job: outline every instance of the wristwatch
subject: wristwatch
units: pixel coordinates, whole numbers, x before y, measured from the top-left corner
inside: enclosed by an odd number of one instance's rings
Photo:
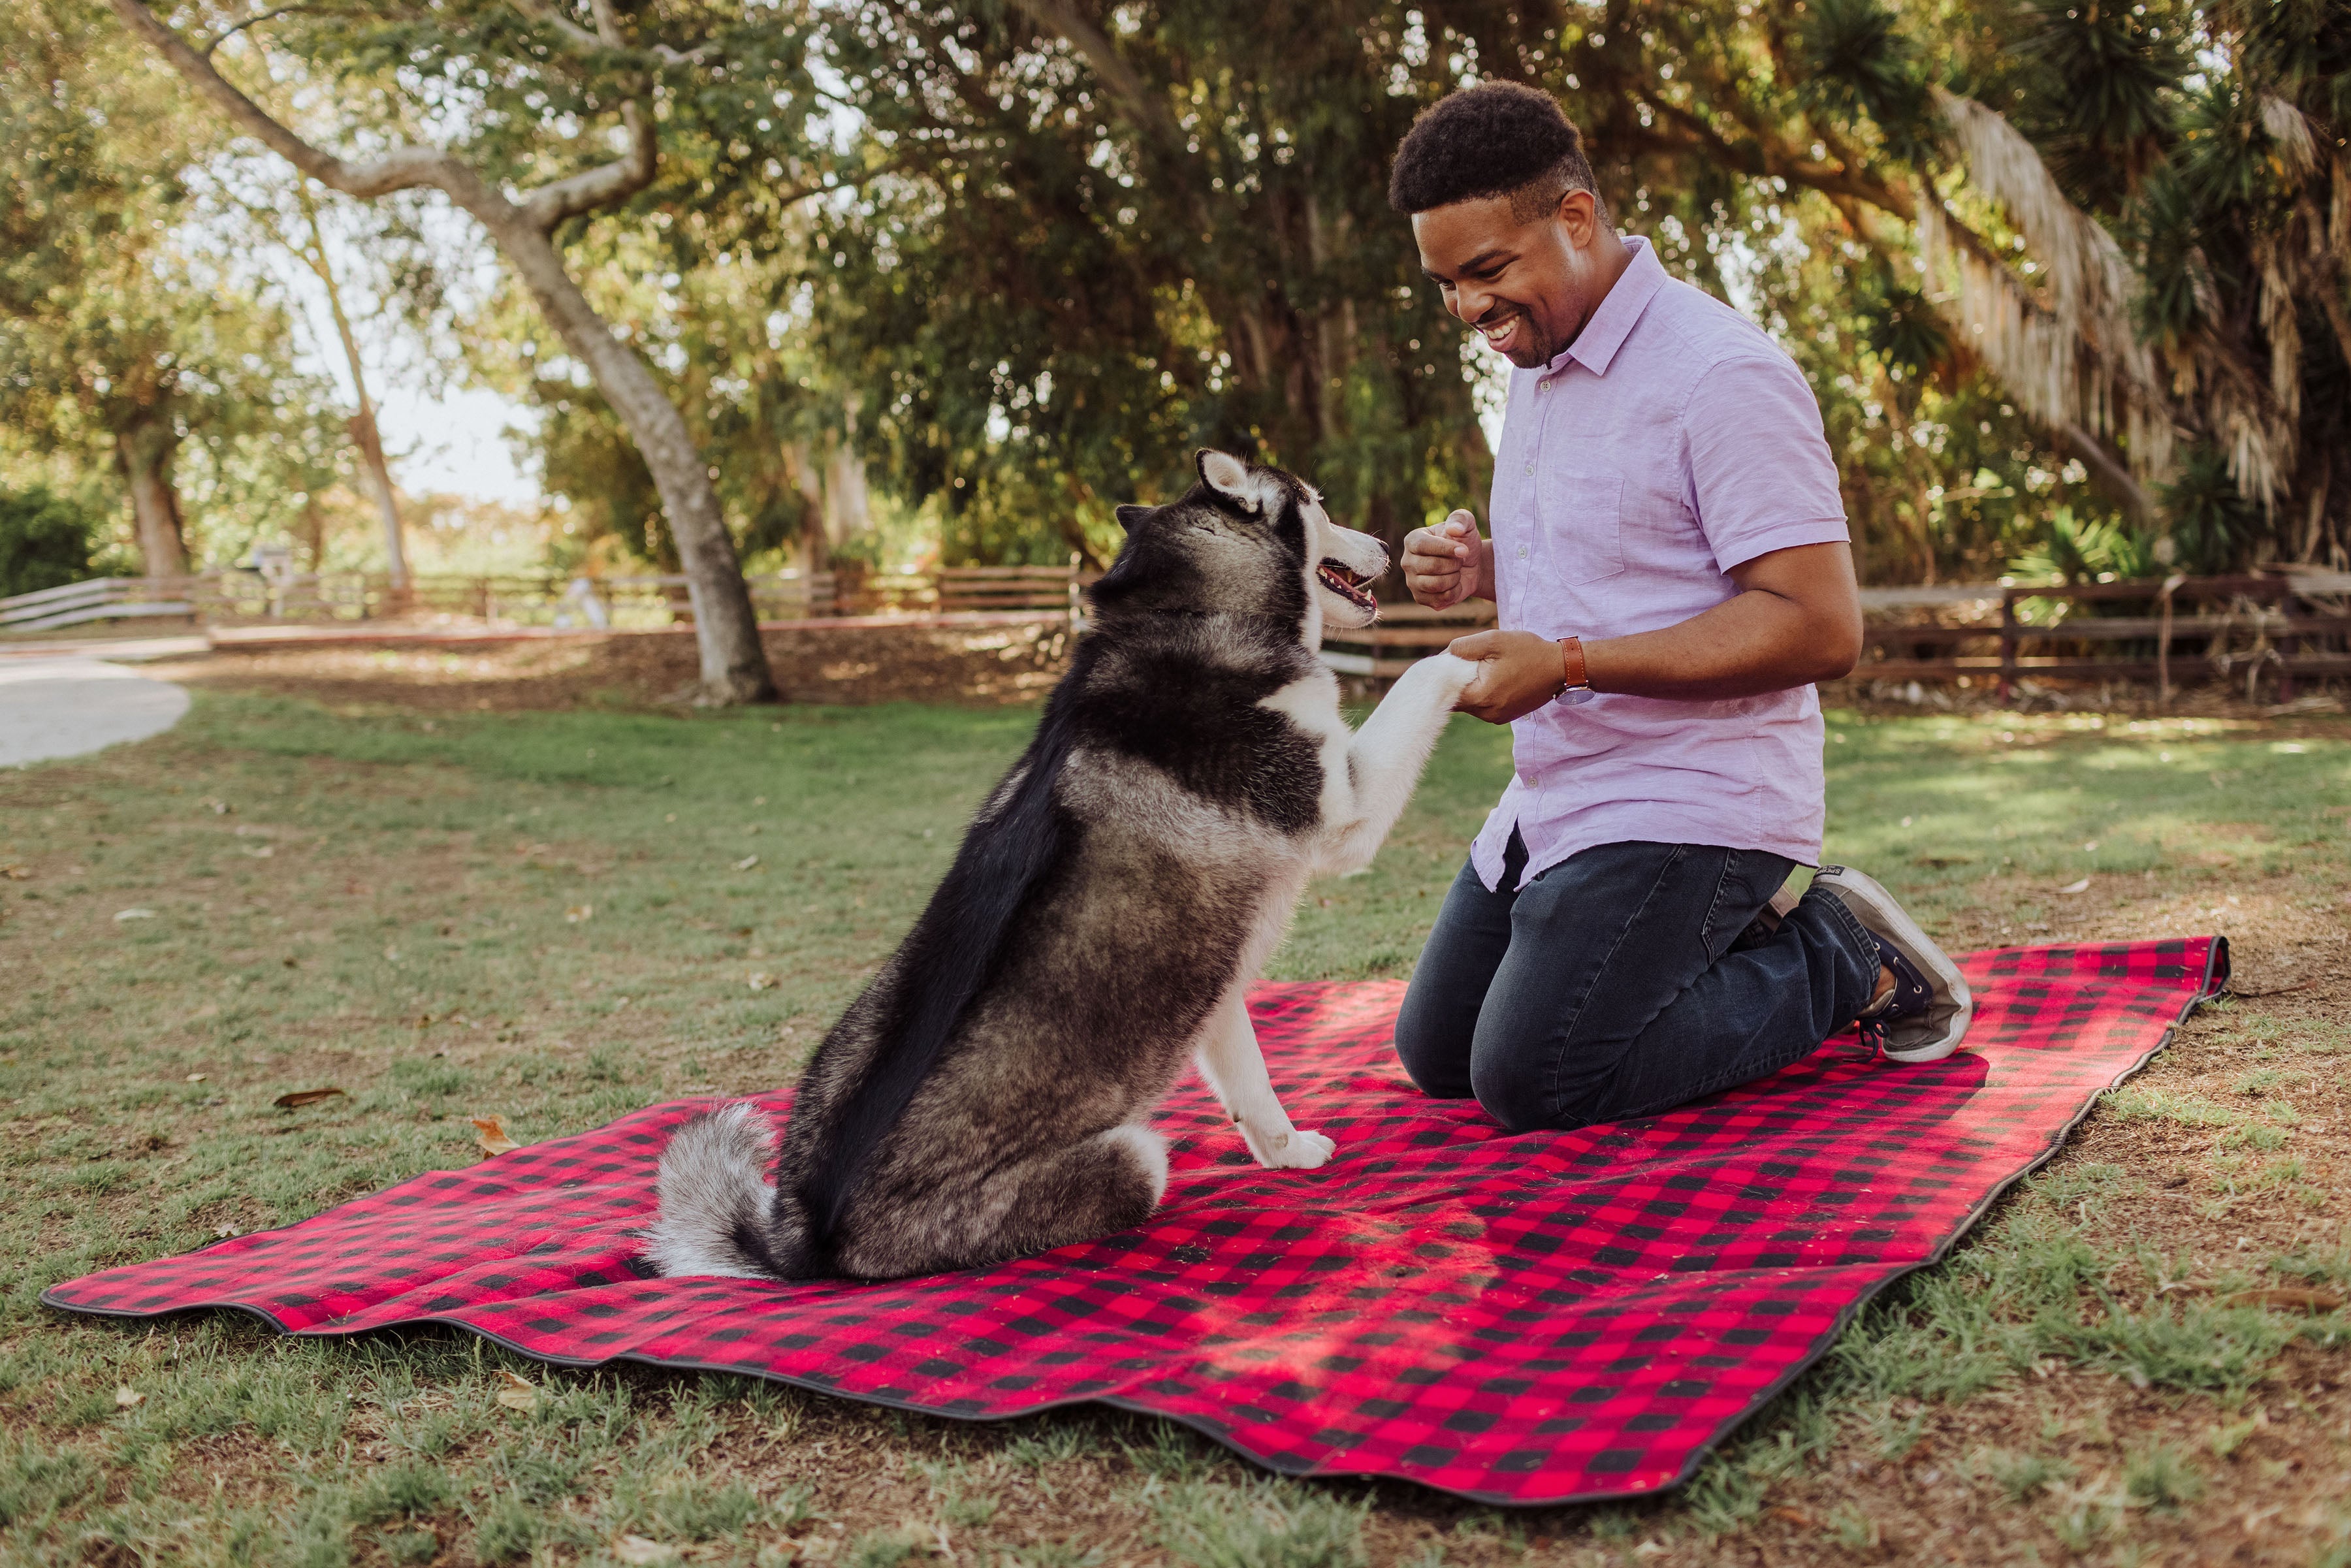
[[[1562,656],[1563,685],[1553,700],[1573,706],[1588,701],[1593,695],[1589,683],[1584,655],[1579,637],[1570,636],[1560,643]]]

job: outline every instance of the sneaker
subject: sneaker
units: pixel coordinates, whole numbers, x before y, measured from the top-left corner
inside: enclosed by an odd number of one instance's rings
[[[1876,941],[1881,963],[1893,975],[1893,984],[1875,994],[1857,1021],[1865,1039],[1871,1040],[1889,1060],[1907,1064],[1938,1061],[1957,1050],[1971,1019],[1974,1005],[1969,989],[1956,965],[1923,931],[1884,887],[1863,873],[1832,865],[1820,871],[1812,885],[1838,898]]]

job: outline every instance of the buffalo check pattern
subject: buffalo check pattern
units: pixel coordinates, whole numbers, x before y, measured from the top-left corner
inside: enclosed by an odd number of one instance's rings
[[[132,1318],[199,1308],[243,1308],[291,1333],[327,1336],[426,1322],[457,1324],[548,1362],[587,1366],[615,1359],[744,1374],[938,1416],[996,1419],[1092,1399],[1174,1417],[1285,1473],[1398,1477],[1487,1501],[1526,1504],[1643,1495],[1686,1480],[1707,1451],[1818,1356],[1874,1291],[1943,1254],[2003,1189],[2050,1155],[2098,1094],[2144,1064],[2189,1009],[2226,984],[2226,942],[2203,937],[2129,945],[1991,951],[1965,961],[1980,1010],[1963,1052],[1930,1066],[1894,1067],[1845,1037],[1771,1077],[1662,1114],[1572,1133],[1502,1134],[1469,1103],[1426,1100],[1401,1073],[1390,1043],[1401,984],[1265,984],[1249,1004],[1285,1103],[1339,1143],[1340,1158],[1313,1173],[1257,1169],[1198,1084],[1179,1087],[1159,1119],[1172,1145],[1172,1181],[1162,1210],[1142,1228],[982,1270],[883,1284],[647,1278],[633,1234],[652,1215],[655,1161],[670,1131],[711,1102],[672,1103],[458,1170],[434,1171],[284,1228],[87,1276],[46,1292],[56,1309]]]

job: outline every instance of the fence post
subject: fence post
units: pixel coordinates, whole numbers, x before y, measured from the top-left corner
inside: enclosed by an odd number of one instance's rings
[[[2290,660],[2303,653],[2305,640],[2300,632],[2282,630],[2279,640],[2280,670],[2277,697],[2281,705],[2294,700],[2295,685]],[[2292,619],[2294,598],[2290,580],[2280,577],[2273,590],[2274,597],[2270,607],[2283,619]]]
[[[1997,686],[1997,699],[2004,704],[2010,700],[2016,671],[2017,642],[2015,632],[2018,623],[2015,608],[2017,590],[2003,588],[2001,595],[2001,632],[2000,643],[2000,669]]]

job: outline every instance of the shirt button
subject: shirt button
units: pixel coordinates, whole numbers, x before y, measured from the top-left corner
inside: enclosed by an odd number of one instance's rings
[[[1529,476],[1534,475],[1535,470],[1535,465],[1531,463],[1527,463],[1524,466],[1524,473]]]
[[[1517,558],[1522,560],[1528,558],[1528,546],[1521,544],[1517,547],[1516,552]]]

